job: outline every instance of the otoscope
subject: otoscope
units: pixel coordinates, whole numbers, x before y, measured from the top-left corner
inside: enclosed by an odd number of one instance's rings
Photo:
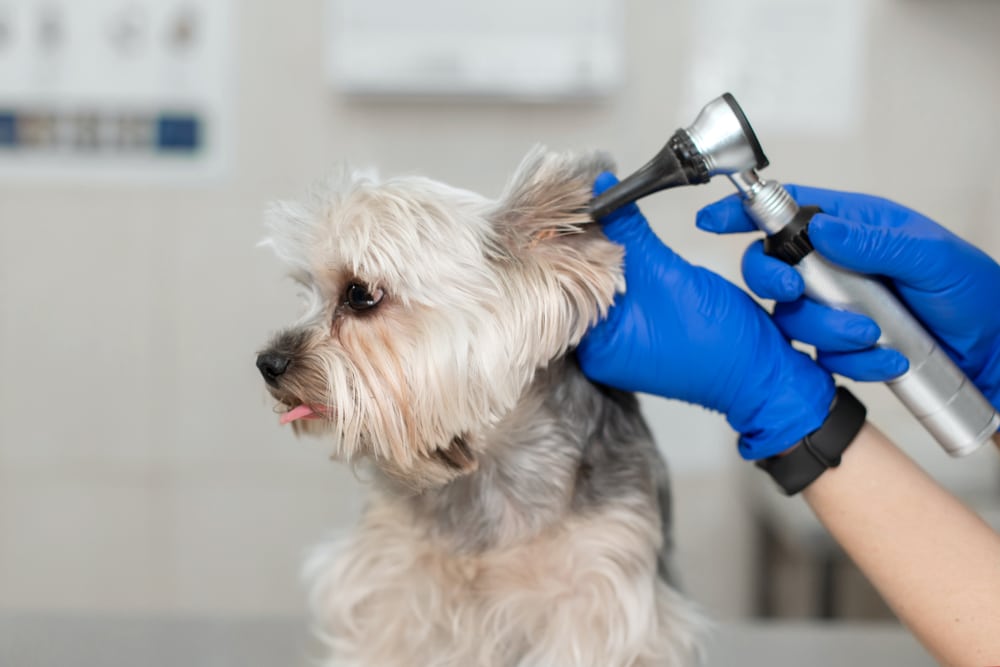
[[[923,327],[882,282],[832,264],[813,249],[808,234],[809,221],[821,209],[813,206],[799,206],[778,182],[761,179],[757,172],[770,164],[748,120],[733,96],[727,93],[705,105],[691,126],[677,130],[660,152],[637,171],[590,202],[590,215],[597,220],[623,205],[663,189],[706,183],[715,175],[725,175],[732,181],[743,199],[744,208],[759,229],[766,233],[765,252],[795,267],[804,280],[806,296],[825,305],[866,315],[877,323],[883,332],[876,345],[900,351],[909,361],[909,370],[886,384],[950,456],[963,456],[975,450],[999,429],[1000,415]]]

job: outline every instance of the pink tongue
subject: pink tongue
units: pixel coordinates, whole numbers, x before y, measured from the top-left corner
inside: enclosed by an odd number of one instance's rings
[[[317,414],[312,407],[303,404],[296,407],[281,415],[280,418],[280,424],[284,425],[300,419],[317,419],[321,418],[321,415]]]

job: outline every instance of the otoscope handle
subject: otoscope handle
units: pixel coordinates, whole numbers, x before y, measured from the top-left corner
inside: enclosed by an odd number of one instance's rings
[[[887,383],[893,392],[951,456],[962,456],[975,450],[994,434],[1000,425],[1000,415],[915,318],[882,282],[833,264],[814,251],[808,240],[808,221],[819,209],[812,207],[800,208],[780,184],[772,181],[755,181],[753,187],[745,189],[734,179],[744,196],[744,206],[758,227],[770,235],[767,243],[769,252],[795,266],[803,279],[807,296],[828,306],[867,315],[878,324],[882,333],[876,345],[897,350],[909,359],[909,368],[905,374]]]

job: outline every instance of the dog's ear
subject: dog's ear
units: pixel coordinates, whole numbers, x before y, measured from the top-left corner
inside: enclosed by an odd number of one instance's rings
[[[542,334],[562,343],[552,354],[558,354],[578,342],[590,324],[602,317],[613,302],[615,294],[624,289],[622,248],[607,240],[597,223],[592,222],[587,209],[596,175],[614,169],[611,161],[604,153],[554,153],[537,146],[524,159],[509,183],[492,214],[492,219],[503,244],[518,266],[529,295],[539,301],[540,317],[551,325]]]
[[[591,222],[586,205],[592,197],[592,184],[598,174],[613,169],[613,164],[607,155],[596,151],[587,153],[555,153],[537,145],[524,158],[507,185],[493,214],[493,219],[508,247],[515,252],[537,245],[557,236],[578,233]]]

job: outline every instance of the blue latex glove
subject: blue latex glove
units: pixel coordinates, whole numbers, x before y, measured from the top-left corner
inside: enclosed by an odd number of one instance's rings
[[[792,348],[762,308],[743,291],[716,274],[688,263],[657,238],[635,204],[614,211],[601,222],[609,239],[625,247],[626,292],[618,297],[607,317],[590,330],[576,350],[580,365],[590,379],[629,391],[639,391],[690,402],[724,413],[732,427],[741,434],[738,450],[745,459],[761,459],[786,450],[822,424],[828,413],[835,389],[831,377],[804,354]],[[594,190],[598,195],[618,181],[607,173],[597,178]]]
[[[956,363],[993,404],[1000,410],[1000,267],[991,257],[920,214],[882,198],[796,186],[785,186],[800,204],[821,206],[825,213],[813,217],[808,233],[816,249],[833,262],[859,272],[882,276]],[[787,336],[817,346],[819,362],[828,370],[858,380],[884,381],[900,375],[909,367],[905,357],[896,351],[871,347],[880,335],[879,327],[867,317],[827,308],[803,296],[803,282],[794,268],[763,254],[762,241],[754,242],[744,254],[743,273],[748,286],[762,298],[777,300],[773,318]],[[721,233],[755,230],[738,197],[728,197],[699,211],[697,224],[700,228]]]

